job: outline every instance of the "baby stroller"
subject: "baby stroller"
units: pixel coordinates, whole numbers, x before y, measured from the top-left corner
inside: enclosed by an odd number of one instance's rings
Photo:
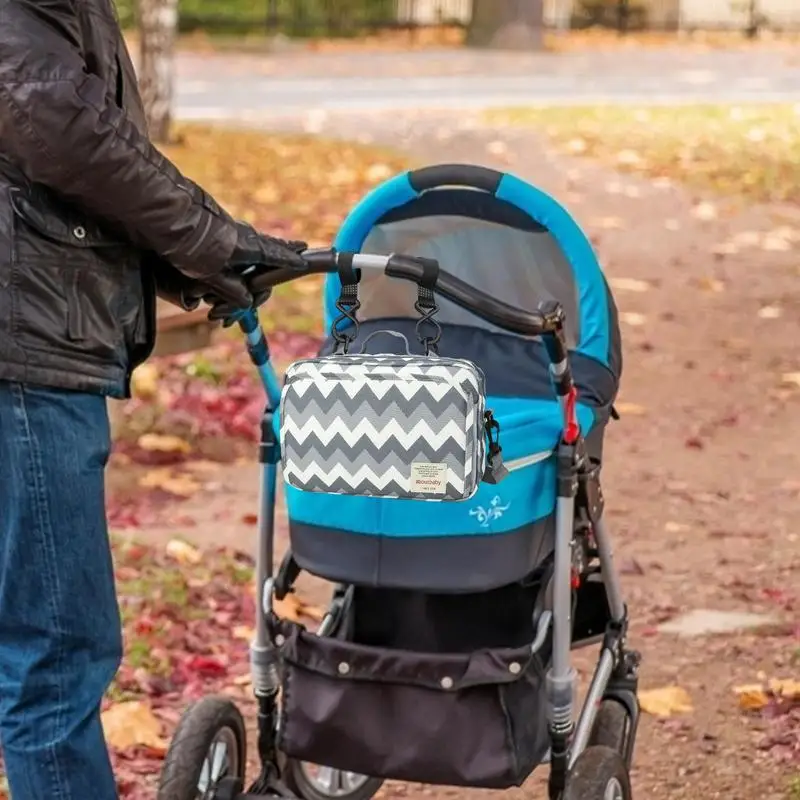
[[[311,272],[327,273],[323,306],[329,325],[335,319],[341,287],[336,265],[344,252],[360,274],[360,324],[354,345],[372,353],[402,352],[421,332],[414,301],[428,262],[439,262],[437,319],[427,319],[427,343],[437,340],[443,354],[477,362],[486,375],[490,407],[500,424],[506,477],[498,483],[483,483],[469,501],[446,503],[311,493],[286,486],[291,548],[278,569],[273,569],[273,540],[279,448],[277,413],[281,387],[271,367],[266,339],[252,311],[237,319],[268,393],[260,450],[263,475],[257,572],[259,603],[256,637],[251,649],[253,683],[258,705],[259,777],[245,790],[245,727],[240,713],[229,699],[205,698],[187,710],[173,738],[162,773],[158,800],[252,800],[263,797],[369,800],[386,779],[500,789],[522,784],[538,764],[549,763],[550,800],[630,800],[629,774],[639,714],[636,696],[639,655],[626,647],[628,617],[613,564],[599,480],[604,428],[611,417],[621,371],[621,346],[615,306],[589,241],[567,211],[547,194],[513,176],[477,166],[439,165],[401,174],[373,190],[348,215],[331,250],[307,252]],[[273,601],[290,593],[302,570],[332,583],[333,599],[316,635],[273,614]],[[598,661],[580,713],[574,714],[575,672],[570,661],[571,649],[600,643]],[[297,273],[275,272],[274,285],[299,277]]]

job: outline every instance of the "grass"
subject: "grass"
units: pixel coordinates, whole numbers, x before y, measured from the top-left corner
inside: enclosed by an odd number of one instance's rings
[[[674,179],[701,190],[712,190],[724,195],[742,195],[755,201],[800,204],[800,105],[781,104],[777,105],[703,105],[676,107],[635,108],[610,106],[509,109],[490,113],[488,118],[497,125],[520,125],[539,128],[561,149],[570,154],[594,158],[623,171]]]

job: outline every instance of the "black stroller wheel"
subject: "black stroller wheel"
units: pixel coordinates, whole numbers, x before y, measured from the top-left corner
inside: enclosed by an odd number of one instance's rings
[[[586,749],[577,759],[567,778],[567,786],[562,800],[632,800],[632,794],[629,774],[622,756],[615,750],[602,746],[594,746]]]
[[[624,754],[629,720],[627,711],[622,704],[612,699],[604,699],[601,704],[597,713],[589,740],[589,746],[602,746],[610,748],[621,754]]]
[[[207,697],[190,706],[183,716],[175,732],[164,761],[156,800],[216,800],[217,790],[225,779],[243,781],[246,767],[246,735],[244,721],[238,708],[227,698]]]
[[[290,759],[286,760],[282,776],[285,783],[298,797],[306,800],[371,800],[383,785],[383,780]]]

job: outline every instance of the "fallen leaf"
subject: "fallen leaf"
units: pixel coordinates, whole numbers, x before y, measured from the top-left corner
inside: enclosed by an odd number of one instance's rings
[[[159,489],[179,497],[187,498],[192,496],[201,488],[200,484],[189,475],[174,472],[166,467],[149,471],[139,479],[138,484],[142,489]]]
[[[113,705],[101,715],[102,724],[108,744],[115,749],[122,751],[135,746],[143,746],[162,754],[166,753],[167,745],[161,737],[161,724],[147,705],[140,701],[128,701]]]
[[[644,415],[648,412],[644,406],[633,403],[624,402],[614,403],[615,409],[622,415],[627,415],[640,416]]]
[[[759,309],[758,313],[758,317],[762,319],[777,319],[781,317],[782,313],[781,307],[770,305],[769,306],[765,306]]]
[[[250,641],[255,637],[255,631],[251,626],[239,625],[234,628],[233,633],[234,638]]]
[[[643,165],[644,160],[640,154],[633,150],[627,149],[621,151],[616,154],[615,159],[616,163],[621,166],[632,167],[639,167]]]
[[[177,436],[152,433],[147,433],[139,437],[137,441],[137,446],[143,450],[151,452],[177,453],[191,453],[191,447],[189,443]]]
[[[800,701],[800,681],[791,679],[772,679],[763,683],[737,686],[733,687],[733,691],[737,696],[740,708],[747,711],[760,710],[768,705],[771,699],[775,698],[781,700]]]
[[[567,151],[573,154],[577,155],[586,152],[587,148],[587,144],[584,139],[577,138],[573,138],[567,143],[566,147]]]
[[[647,282],[642,280],[630,278],[619,277],[617,278],[611,278],[609,282],[612,288],[623,291],[628,291],[640,293],[645,292],[650,289],[650,284]]]
[[[137,397],[143,399],[150,399],[156,396],[158,391],[158,381],[159,373],[157,367],[152,363],[145,363],[134,370],[131,376],[131,386],[132,394]]]
[[[393,168],[387,164],[383,163],[375,163],[368,167],[365,174],[366,180],[372,183],[378,183],[391,177],[396,172]]]
[[[690,529],[688,525],[671,521],[667,521],[664,526],[664,531],[668,533],[677,533],[684,532]]]
[[[592,221],[592,226],[607,230],[621,230],[625,228],[625,223],[622,218],[610,216],[611,217],[604,217],[598,218]]]
[[[677,686],[668,686],[656,689],[640,691],[638,695],[641,710],[651,715],[663,718],[671,717],[676,714],[689,713],[693,711],[691,696],[682,688]]]
[[[621,321],[633,327],[636,327],[644,325],[646,321],[646,317],[642,314],[634,312],[621,312],[619,316]]]
[[[725,288],[723,281],[708,277],[703,277],[696,279],[695,284],[698,288],[708,291],[711,291],[716,293],[723,292]]]
[[[323,619],[325,612],[316,607],[306,604],[298,597],[296,593],[290,593],[281,600],[273,599],[273,611],[279,617],[295,622],[301,622],[303,617],[319,622]]]
[[[178,563],[186,565],[196,565],[202,563],[202,554],[196,547],[180,539],[171,539],[166,546],[166,553]]]
[[[792,372],[790,373],[784,373],[781,377],[782,383],[795,386],[800,387],[800,372]]]
[[[741,251],[735,242],[726,242],[715,245],[711,249],[712,254],[721,256],[726,255],[734,255]]]
[[[486,146],[487,152],[493,155],[500,156],[506,154],[508,150],[508,146],[504,141],[500,140],[494,140],[496,141],[489,142]]]
[[[708,221],[715,220],[718,216],[717,208],[713,203],[705,201],[698,204],[692,208],[691,213],[697,219],[703,221]]]

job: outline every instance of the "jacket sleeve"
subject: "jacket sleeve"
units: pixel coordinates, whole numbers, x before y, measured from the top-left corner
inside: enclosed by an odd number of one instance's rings
[[[0,0],[0,148],[32,181],[43,184],[90,213],[114,225],[136,245],[153,251],[186,274],[204,278],[221,270],[232,253],[237,239],[234,221],[207,193],[186,177],[158,151],[108,95],[104,81],[89,71],[74,40],[47,17],[46,5],[27,0]]]

